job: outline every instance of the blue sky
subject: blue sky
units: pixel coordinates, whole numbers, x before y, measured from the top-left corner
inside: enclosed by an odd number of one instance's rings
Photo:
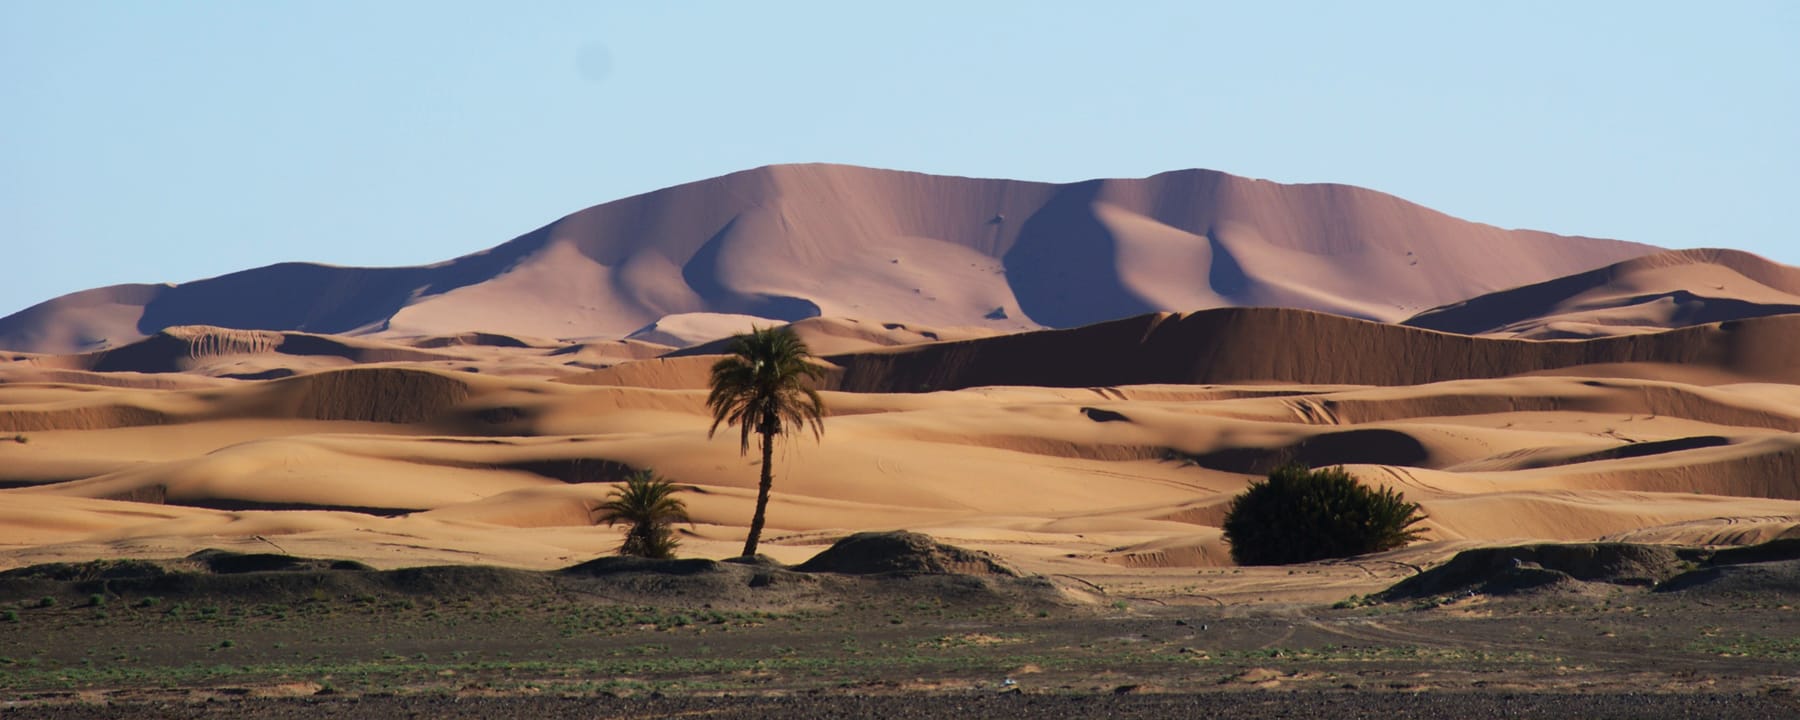
[[[1064,181],[1202,167],[1289,182],[1341,182],[1383,190],[1473,221],[1682,247],[1731,246],[1800,265],[1800,244],[1787,220],[1800,195],[1800,2],[945,3],[455,2],[52,2],[0,1],[0,316],[68,291],[121,282],[180,282],[285,260],[383,266],[432,262],[492,246],[584,206],[768,163],[826,161],[962,175]]]

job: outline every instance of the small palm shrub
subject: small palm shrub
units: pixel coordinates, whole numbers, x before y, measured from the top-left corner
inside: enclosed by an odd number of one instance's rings
[[[673,524],[690,522],[684,503],[674,495],[681,490],[670,481],[656,476],[651,471],[641,471],[627,478],[623,485],[614,489],[600,506],[599,520],[609,525],[624,524],[628,526],[624,542],[618,551],[620,555],[657,559],[672,558],[679,543],[672,529]]]
[[[1390,489],[1365,487],[1341,468],[1313,470],[1303,465],[1290,465],[1270,473],[1266,481],[1254,481],[1246,491],[1233,499],[1224,523],[1224,534],[1234,560],[1241,565],[1274,565],[1353,556],[1402,547],[1418,538],[1424,530],[1412,527],[1425,519],[1417,504],[1407,502],[1401,494]]]

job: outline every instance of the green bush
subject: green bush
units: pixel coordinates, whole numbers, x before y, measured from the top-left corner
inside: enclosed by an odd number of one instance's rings
[[[1424,519],[1417,504],[1407,502],[1401,494],[1390,489],[1363,486],[1341,468],[1312,470],[1303,465],[1290,465],[1270,473],[1266,481],[1257,481],[1232,501],[1224,523],[1224,535],[1234,559],[1239,565],[1279,565],[1353,556],[1402,547],[1416,539],[1424,531],[1411,527]]]
[[[690,522],[684,502],[673,496],[682,489],[647,470],[632,474],[621,486],[615,488],[600,507],[599,520],[609,525],[624,523],[628,528],[624,542],[619,551],[620,555],[670,560],[679,544],[671,525],[678,522]]]

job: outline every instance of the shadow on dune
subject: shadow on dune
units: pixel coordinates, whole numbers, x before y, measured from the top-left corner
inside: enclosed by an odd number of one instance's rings
[[[761,317],[793,322],[821,315],[821,308],[815,303],[804,298],[776,295],[744,293],[728,286],[721,279],[723,268],[720,255],[731,240],[739,219],[734,218],[708,240],[681,269],[682,278],[695,292],[709,301],[708,311]]]
[[[1300,463],[1310,467],[1324,467],[1349,464],[1371,464],[1410,467],[1423,467],[1429,457],[1429,451],[1414,437],[1404,432],[1382,429],[1360,429],[1318,435],[1290,445],[1270,448],[1250,447],[1235,447],[1199,454],[1175,454],[1175,458],[1207,469],[1244,474],[1265,475],[1288,464]]]
[[[1475,337],[1435,332],[1300,310],[1265,308],[1228,308],[1181,314],[1147,315],[1066,330],[1051,330],[826,357],[844,373],[833,389],[857,392],[921,392],[987,386],[1092,387],[1153,384],[1277,383],[1392,386],[1499,377],[1587,366],[1636,363],[1719,370],[1739,378],[1778,382],[1800,382],[1800,369],[1788,360],[1800,353],[1800,315],[1783,315],[1635,335],[1555,342]]]
[[[137,328],[144,336],[178,325],[207,325],[244,330],[294,330],[331,334],[383,326],[397,311],[418,299],[493,279],[521,260],[544,248],[557,222],[490,249],[431,266],[384,268],[350,268],[308,263],[282,263],[182,284],[161,290],[146,304]]]
[[[1095,180],[1062,187],[1043,208],[1026,219],[1012,248],[1003,256],[1006,277],[1024,313],[1038,323],[1054,327],[1070,327],[1150,312],[1157,310],[1124,286],[1120,279],[1117,264],[1117,241],[1096,216],[1093,207],[1105,182]]]

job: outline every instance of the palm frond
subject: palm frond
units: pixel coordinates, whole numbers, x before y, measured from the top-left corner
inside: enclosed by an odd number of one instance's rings
[[[674,495],[683,489],[645,469],[629,476],[621,487],[616,487],[599,507],[598,520],[610,526],[620,524],[628,525],[625,541],[619,551],[622,555],[655,558],[669,558],[679,544],[671,529],[672,524],[691,522],[684,502]]]
[[[816,438],[822,436],[823,399],[810,383],[826,376],[824,369],[810,361],[811,355],[805,343],[789,327],[772,327],[737,336],[729,347],[731,354],[712,365],[707,404],[712,415],[709,438],[722,426],[740,428],[740,452],[749,452],[751,434],[778,435],[809,428]]]

